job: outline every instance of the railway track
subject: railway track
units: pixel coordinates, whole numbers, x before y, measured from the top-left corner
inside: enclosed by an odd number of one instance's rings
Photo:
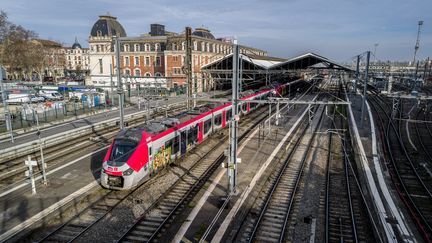
[[[426,242],[432,241],[432,196],[430,191],[425,184],[424,177],[419,174],[420,167],[416,162],[412,160],[406,148],[398,126],[387,112],[387,110],[392,110],[382,104],[386,104],[385,100],[380,99],[378,95],[372,95],[368,98],[378,118],[379,124],[383,132],[383,139],[384,149],[388,158],[387,164],[390,174],[399,196],[406,207],[418,230]]]
[[[153,203],[146,211],[119,240],[119,242],[148,242],[157,241],[163,228],[172,221],[175,216],[187,203],[191,201],[196,194],[202,187],[224,160],[225,156],[221,154],[215,159],[210,160],[203,157],[202,163],[192,168],[158,200]],[[261,113],[258,111],[255,113],[259,113],[259,120],[251,126],[239,137],[239,141],[243,140],[247,134],[251,131],[266,118],[265,112]],[[227,140],[227,136],[222,140]],[[249,121],[253,121],[256,119],[252,119]]]
[[[347,144],[348,138],[345,131],[340,138],[332,133],[328,133],[329,138],[327,159],[326,186],[325,217],[325,242],[377,242],[378,240],[373,237],[372,230],[371,216],[369,210],[364,210],[367,206],[364,196],[355,175],[354,171],[350,166]],[[344,124],[342,119],[336,120],[333,114],[332,128],[339,127],[344,131]],[[380,243],[383,240],[379,239]]]
[[[70,141],[62,142],[50,147],[43,149],[44,156],[44,160],[47,165],[47,169],[51,170],[60,165],[61,165],[60,157],[71,156],[82,151],[83,148],[90,149],[97,149],[106,146],[108,146],[112,139],[118,131],[118,127],[114,126],[111,126],[98,131],[89,132],[89,134]],[[13,186],[14,184],[22,182],[26,180],[24,173],[27,169],[23,162],[27,158],[28,154],[0,163],[0,189]],[[129,121],[129,127],[138,126],[147,120],[143,117],[139,117]],[[39,150],[38,152],[29,154],[32,158],[38,161],[41,161]],[[33,168],[35,176],[39,175],[43,172],[39,166]],[[184,107],[180,107],[170,110],[169,114],[174,114],[184,109]],[[164,112],[155,113],[156,118],[166,114]]]
[[[40,240],[37,242],[71,242],[77,240],[99,222],[106,217],[121,203],[132,195],[144,185],[150,186],[150,182],[141,184],[130,191],[110,191],[76,215],[47,234]],[[179,198],[174,196],[168,197],[169,192],[179,195],[179,193],[187,193],[191,196],[199,188],[198,184],[186,191],[187,187],[190,186],[193,180],[198,180],[199,183],[204,183],[207,177],[203,176],[199,177],[200,173],[203,173],[208,176],[219,166],[224,157],[222,154],[215,160],[205,159],[212,151],[223,145],[226,140],[226,134],[223,138],[216,138],[219,142],[205,154],[191,167],[190,171],[181,176],[176,183],[172,186],[170,190],[162,195],[160,199],[155,202],[150,206],[149,211],[159,209],[163,210],[170,206],[169,202],[164,204],[165,200],[173,200]],[[242,120],[245,123],[254,119],[252,115]],[[150,180],[152,185],[156,180]],[[261,116],[263,113],[257,114]],[[183,198],[184,202],[187,198]],[[242,135],[245,136],[247,132]]]
[[[264,185],[257,198],[252,209],[248,213],[242,223],[242,225],[236,236],[234,242],[264,242],[283,241],[288,220],[298,188],[302,172],[311,147],[315,132],[312,135],[308,133],[309,129],[308,123],[303,123],[304,125],[296,131],[296,138],[290,141],[296,141],[291,147],[286,158],[275,165],[275,168],[269,177],[269,181]],[[295,153],[299,153],[303,153],[302,160],[293,159]],[[322,118],[324,109],[321,108],[319,115],[319,124]],[[302,144],[304,139],[308,140],[308,145]],[[318,125],[314,128],[314,132],[317,129]]]

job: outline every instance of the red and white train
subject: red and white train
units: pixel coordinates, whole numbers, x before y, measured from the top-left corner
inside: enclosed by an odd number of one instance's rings
[[[216,107],[204,107],[156,122],[146,124],[140,127],[124,129],[117,134],[109,148],[103,162],[101,176],[101,185],[106,188],[122,190],[132,188],[169,163],[185,154],[186,152],[204,140],[212,133],[227,126],[227,122],[232,118],[232,107],[230,103]],[[265,99],[269,96],[278,95],[286,95],[289,84],[285,84],[273,89],[266,89],[246,96],[241,99],[244,101],[258,99]],[[258,106],[258,103],[245,102],[240,105],[240,114],[247,114]]]

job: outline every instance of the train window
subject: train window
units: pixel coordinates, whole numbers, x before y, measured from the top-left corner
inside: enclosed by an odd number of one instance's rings
[[[111,154],[110,159],[110,161],[117,162],[126,162],[133,153],[137,147],[137,143],[131,141],[119,140],[115,140],[114,143]]]
[[[243,103],[241,108],[243,111],[247,111],[247,103]]]
[[[174,138],[173,151],[172,153],[174,154],[178,152],[179,150],[179,136],[177,136]]]
[[[192,144],[197,142],[198,140],[198,126],[197,124],[194,128],[190,128],[188,131],[188,144]]]
[[[148,153],[150,157],[152,154],[152,149],[153,148],[149,147],[149,152]]]
[[[227,116],[227,120],[230,120],[232,117],[232,109],[230,109],[227,111],[227,115],[225,116]]]
[[[165,142],[165,148],[168,149],[172,148],[173,140],[174,139],[171,139]]]
[[[204,134],[207,134],[211,128],[211,119],[209,119],[205,121],[204,124]]]
[[[220,126],[222,122],[222,116],[221,118],[222,114],[219,114],[215,116],[214,119],[214,123],[216,126]]]

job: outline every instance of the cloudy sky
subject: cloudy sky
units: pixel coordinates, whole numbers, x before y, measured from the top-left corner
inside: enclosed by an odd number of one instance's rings
[[[129,36],[135,36],[148,32],[150,23],[165,23],[167,31],[182,32],[185,26],[209,28],[216,37],[231,36],[236,37],[239,43],[267,50],[269,55],[288,58],[306,52],[313,52],[340,61],[350,61],[353,56],[368,50],[374,51],[374,43],[379,44],[376,50],[376,57],[380,60],[412,60],[417,31],[417,20],[424,20],[419,58],[432,57],[432,0],[280,0],[239,0],[235,1],[223,0],[214,1],[198,0],[159,0],[153,1],[135,0],[1,0],[0,9],[7,12],[11,21],[37,32],[41,38],[57,40],[67,45],[71,45],[76,35],[83,46],[87,46],[87,39],[92,26],[101,14],[109,13],[117,17]]]

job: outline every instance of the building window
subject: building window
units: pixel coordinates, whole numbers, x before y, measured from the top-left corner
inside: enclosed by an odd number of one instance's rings
[[[103,72],[103,66],[102,59],[99,59],[99,73],[102,74]]]
[[[158,72],[156,72],[155,75],[157,77],[162,77],[162,74]]]
[[[181,47],[183,51],[184,51],[186,47],[186,43],[184,42],[182,42],[182,47]]]
[[[161,66],[161,64],[160,57],[156,57],[155,66]]]
[[[146,43],[145,46],[145,50],[146,52],[150,51],[150,45]]]
[[[146,56],[148,57],[145,57],[145,64],[146,66],[150,66],[150,57]]]
[[[129,66],[130,65],[129,58],[130,57],[124,57],[124,60],[125,66]]]
[[[125,69],[124,73],[126,76],[130,76],[130,70],[129,69]]]
[[[135,65],[138,66],[139,64],[139,57],[135,57],[134,59],[135,61]]]
[[[140,77],[138,76],[142,76],[141,75],[140,69],[135,69],[135,76]]]
[[[210,51],[210,47],[209,43],[206,43],[206,52],[209,52]]]
[[[173,56],[173,61],[176,62],[178,61],[178,56]]]
[[[134,44],[135,52],[140,52],[140,45],[139,44],[135,44],[135,46]]]
[[[145,75],[145,77],[151,77],[151,74],[148,72],[146,72]]]
[[[155,51],[160,51],[160,45],[161,44],[157,43],[155,45]]]
[[[124,50],[125,52],[129,52],[130,51],[130,47],[129,44],[125,44],[124,46]]]
[[[195,40],[193,43],[193,48],[194,50],[198,50],[198,44]]]

